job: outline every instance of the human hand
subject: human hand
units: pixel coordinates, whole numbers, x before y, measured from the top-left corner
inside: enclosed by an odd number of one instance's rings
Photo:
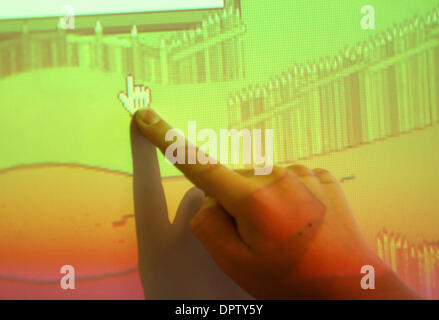
[[[356,223],[351,210],[339,183],[329,172],[321,169],[310,170],[303,166],[275,167],[269,176],[255,176],[252,171],[235,172],[219,164],[175,164],[197,187],[204,191],[207,196],[202,207],[191,223],[192,230],[209,252],[221,269],[239,285],[256,298],[277,298],[281,299],[298,298],[365,298],[388,297],[387,293],[397,289],[403,291],[403,297],[411,297],[408,290],[394,277],[388,268],[367,245]],[[144,135],[164,153],[171,142],[165,140],[166,132],[172,128],[151,110],[142,110],[134,115],[137,125]],[[376,278],[385,277],[388,288],[376,295],[363,290],[360,285],[361,276],[360,271],[363,265],[373,265]]]
[[[222,300],[226,299],[247,300],[253,298],[222,272],[202,245],[190,230],[189,223],[193,217],[199,210],[204,198],[204,193],[196,188],[189,189],[181,201],[172,224],[169,219],[168,213],[155,146],[145,138],[139,131],[133,120],[131,124],[130,130],[133,165],[133,187],[135,219],[138,253],[138,268],[144,293],[145,299],[178,299],[187,300],[198,299]]]

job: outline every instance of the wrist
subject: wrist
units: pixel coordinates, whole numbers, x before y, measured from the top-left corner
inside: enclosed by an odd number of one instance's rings
[[[414,292],[377,256],[374,251],[365,249],[361,255],[361,259],[355,256],[349,259],[345,258],[338,261],[338,268],[331,270],[322,270],[306,277],[294,277],[289,286],[292,293],[289,299],[323,299],[335,300],[340,299],[353,300],[357,299],[362,300],[382,300],[393,299],[397,300],[410,299],[422,299]],[[373,273],[361,273],[362,268],[367,265],[373,267]],[[363,288],[362,281],[363,277],[368,277],[367,281],[368,285],[367,288]],[[320,263],[321,267],[326,264]]]

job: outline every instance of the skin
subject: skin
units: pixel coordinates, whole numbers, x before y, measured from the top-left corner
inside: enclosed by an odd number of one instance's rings
[[[179,205],[174,220],[170,223],[165,195],[160,174],[160,170],[155,146],[142,136],[133,119],[130,127],[133,167],[133,187],[134,205],[138,258],[138,268],[145,298],[149,300],[223,300],[227,299],[240,300],[253,298],[238,286],[219,268],[198,239],[194,236],[189,227],[190,221],[199,210],[205,198],[204,192],[195,187],[188,190]]]
[[[309,169],[299,164],[285,168],[275,166],[271,174],[266,176],[255,176],[253,170],[243,171],[232,171],[220,164],[197,164],[175,165],[192,182],[207,195],[199,211],[190,222],[193,233],[204,246],[221,270],[244,290],[257,299],[416,299],[420,298],[400,280],[367,244],[358,227],[341,186],[331,173],[323,169]],[[135,122],[143,135],[163,152],[173,141],[165,141],[165,133],[173,128],[158,116],[151,108],[139,110],[135,115]],[[375,271],[375,290],[363,290],[359,284],[363,275],[359,272],[364,265],[373,266]]]

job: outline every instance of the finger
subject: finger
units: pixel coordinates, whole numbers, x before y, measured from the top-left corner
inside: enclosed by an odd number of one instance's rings
[[[205,199],[205,196],[203,191],[195,187],[193,187],[186,192],[178,207],[173,224],[175,229],[180,231],[185,229],[189,227],[191,221],[195,215],[199,212],[202,205]]]
[[[120,92],[118,96],[118,98],[124,106],[126,106],[124,105],[128,102],[128,98],[126,94],[122,92]]]
[[[139,109],[142,109],[146,107],[144,101],[143,93],[143,89],[144,88],[140,87],[139,98]]]
[[[287,168],[288,171],[292,171],[297,177],[301,183],[305,185],[315,196],[319,197],[320,193],[320,183],[317,177],[314,173],[314,171],[309,169],[308,167],[301,165],[293,165],[288,167]]]
[[[318,168],[312,170],[314,174],[322,184],[328,184],[337,183],[338,181],[329,171],[324,169]]]
[[[212,257],[223,270],[230,270],[240,260],[248,259],[250,252],[248,248],[239,236],[234,220],[214,199],[207,197],[203,203],[199,213],[191,220],[191,228],[196,237],[201,241]]]
[[[135,106],[136,110],[142,108],[141,103],[141,90],[140,86],[136,86],[134,92],[134,96]]]
[[[133,96],[134,92],[134,77],[130,75],[131,76],[127,76],[126,81],[127,94],[130,99]]]
[[[254,169],[235,169],[234,171],[239,174],[245,177],[250,177],[254,176]]]
[[[278,166],[273,166],[270,174],[268,175],[255,175],[255,170],[253,169],[238,169],[234,170],[234,171],[242,176],[247,178],[252,184],[253,186],[258,187],[256,186],[262,187],[266,186],[276,181],[283,176],[284,176],[285,172],[285,168]]]
[[[128,98],[125,93],[121,92],[118,96],[118,98],[122,104],[125,110],[132,116],[133,114],[129,107],[129,103]]]
[[[145,108],[148,107],[147,96],[147,91],[146,87],[142,86],[141,87],[140,99],[141,101],[141,108]]]
[[[169,221],[166,201],[163,188],[161,182],[160,170],[155,147],[151,142],[145,139],[135,124],[133,119],[130,129],[131,143],[133,166],[133,182],[134,204],[137,236],[139,242],[139,246],[143,247],[151,244],[151,241],[160,246],[160,241],[165,237],[163,236],[172,234],[171,225]]]
[[[152,93],[150,88],[148,87],[146,88],[147,92],[147,96],[146,94],[147,99],[147,103],[148,105],[151,104],[152,100]]]
[[[144,90],[143,95],[143,96],[145,107],[148,107],[150,105],[151,101],[151,91],[149,87],[143,87]]]
[[[314,176],[314,175],[313,171],[312,171],[305,166],[301,165],[292,165],[288,167],[287,168],[287,169],[294,172],[299,177],[310,177]]]
[[[179,152],[184,152],[185,160],[175,164],[177,168],[185,174],[185,176],[208,195],[218,200],[226,209],[230,210],[235,206],[237,201],[249,195],[254,189],[248,179],[220,164],[216,163],[210,158],[212,162],[205,164],[200,164],[197,160],[195,164],[189,164],[187,160],[188,152],[194,146],[190,146],[184,137],[176,138],[181,141],[183,150],[176,150]],[[176,144],[172,141],[166,141],[166,136],[173,128],[163,120],[151,109],[148,108],[136,113],[135,118],[138,126],[144,135],[166,155],[168,147]],[[207,156],[195,146],[195,151],[199,155]]]

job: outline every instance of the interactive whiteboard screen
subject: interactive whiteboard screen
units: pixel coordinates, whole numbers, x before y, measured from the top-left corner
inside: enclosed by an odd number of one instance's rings
[[[225,283],[188,280],[186,273],[191,267],[202,275],[205,265],[185,253],[192,238],[176,234],[174,239],[161,241],[162,229],[150,227],[147,238],[162,251],[141,261],[138,243],[133,185],[135,180],[146,184],[156,179],[134,179],[130,127],[133,111],[151,101],[151,108],[199,148],[208,147],[208,154],[232,169],[243,169],[253,176],[252,164],[273,164],[298,171],[297,165],[328,170],[332,177],[319,170],[313,171],[323,190],[346,197],[353,214],[328,209],[326,217],[340,222],[344,244],[338,250],[338,239],[321,247],[312,240],[313,256],[319,255],[318,248],[332,250],[334,258],[305,271],[310,284],[325,279],[358,279],[358,291],[361,279],[372,280],[370,271],[354,264],[368,263],[373,251],[410,288],[424,298],[439,300],[439,203],[438,199],[439,164],[439,0],[276,0],[225,0],[224,9],[206,9],[221,5],[223,1],[155,0],[0,0],[0,17],[9,18],[0,22],[0,299],[146,299],[139,271],[139,261],[158,270],[150,278],[155,282],[171,283],[175,289],[158,291],[166,296],[186,291],[189,295],[204,287],[216,292]],[[152,166],[150,177],[160,176],[165,197],[157,196],[161,186],[145,188],[145,202],[157,205],[145,217],[173,218],[194,204],[188,201],[193,184],[159,152],[157,161],[144,161]],[[58,28],[58,18],[22,18],[60,15],[61,4],[72,4],[76,15],[83,14],[74,29]],[[377,292],[397,292],[377,268],[376,286]],[[352,240],[343,237],[358,227],[371,251],[362,259],[360,252],[365,246],[356,235]],[[191,215],[178,217],[171,230],[180,231]],[[170,156],[178,159],[189,160],[185,147]],[[347,208],[345,200],[326,198],[321,203],[335,203]],[[76,290],[64,289],[73,275]],[[351,217],[345,234],[341,216]],[[303,171],[301,179],[311,185],[309,174]],[[279,223],[267,222],[274,234]],[[323,227],[316,230],[316,239],[327,239],[320,233]],[[347,247],[358,251],[349,258]],[[175,10],[149,14],[144,11]],[[241,192],[228,184],[229,192]],[[248,235],[257,236],[253,228]]]
[[[68,1],[60,0],[46,0],[42,1],[26,0],[10,0],[0,2],[0,19],[13,19],[54,17],[64,15],[66,6],[73,8],[75,15],[102,15],[100,14],[155,12],[165,11],[188,10],[222,8],[224,4],[224,0],[163,0],[159,1],[151,0],[96,0],[92,1],[84,0],[72,0]]]

